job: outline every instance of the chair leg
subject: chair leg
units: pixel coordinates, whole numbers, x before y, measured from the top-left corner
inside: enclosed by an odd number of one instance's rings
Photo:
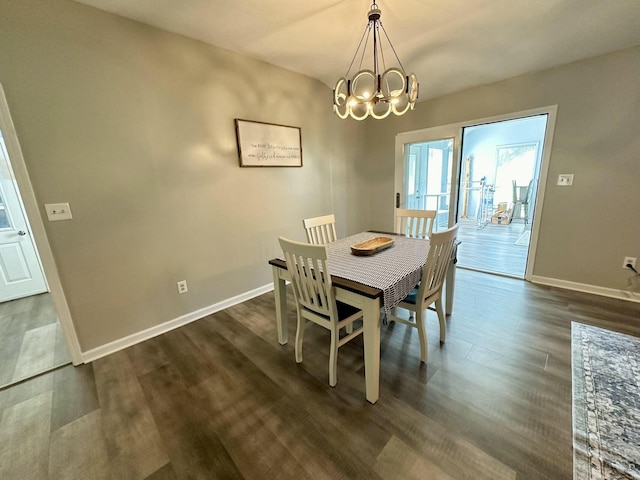
[[[353,331],[353,323],[350,323],[345,327],[347,335],[348,334],[351,334]]]
[[[304,332],[306,325],[306,321],[298,312],[297,321],[297,327],[295,345],[295,358],[297,363],[302,363],[303,359],[302,349],[303,343]]]
[[[435,301],[435,306],[439,321],[440,327],[440,344],[444,344],[446,336],[446,329],[445,316],[442,303],[442,298]]]
[[[427,342],[425,322],[424,311],[419,311],[419,310],[415,312],[416,318],[415,322],[419,335],[421,355],[421,362],[426,363],[428,355],[428,347]]]
[[[331,331],[331,340],[329,360],[329,383],[331,387],[335,387],[337,383],[337,362],[338,348],[339,330],[334,327]]]

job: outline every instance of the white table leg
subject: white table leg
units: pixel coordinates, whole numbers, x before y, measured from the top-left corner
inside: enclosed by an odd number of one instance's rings
[[[364,352],[365,374],[365,389],[366,399],[372,404],[376,403],[379,397],[380,365],[380,338],[381,334],[380,323],[380,313],[381,303],[380,298],[370,298],[342,288],[336,288],[336,299],[360,309],[363,311],[363,336]]]
[[[379,395],[380,367],[380,298],[370,299],[367,298],[364,302],[363,314],[364,340],[365,379],[366,397],[369,402],[373,404],[377,402]]]
[[[286,286],[285,280],[280,275],[281,268],[272,265],[272,269],[274,284],[274,290],[276,313],[277,332],[279,344],[284,345],[288,343],[288,329],[286,315],[287,309]]]
[[[445,281],[445,314],[448,315],[452,314],[455,285],[455,278],[456,266],[452,261],[448,268]]]

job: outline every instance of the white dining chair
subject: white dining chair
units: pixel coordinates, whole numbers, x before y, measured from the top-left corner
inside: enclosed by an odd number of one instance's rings
[[[396,308],[392,309],[389,320],[405,324],[417,329],[419,333],[421,362],[426,363],[428,354],[425,320],[425,310],[433,304],[439,320],[440,328],[440,343],[444,344],[446,336],[446,330],[445,315],[442,303],[442,292],[445,277],[453,256],[458,228],[458,224],[442,232],[436,232],[431,235],[428,246],[429,250],[427,258],[422,270],[420,284],[410,292],[397,306],[415,313],[415,322],[412,315],[408,320],[398,317]]]
[[[315,245],[297,242],[280,236],[279,240],[290,276],[296,302],[297,326],[295,345],[295,358],[297,363],[303,363],[303,341],[305,328],[313,323],[328,329],[331,333],[329,360],[329,383],[333,388],[337,383],[337,357],[339,348],[363,332],[363,326],[353,329],[353,323],[363,317],[363,312],[355,307],[336,301],[335,293],[327,263],[327,254],[325,245]],[[340,337],[340,330],[343,326],[352,331]]]
[[[335,241],[337,239],[335,227],[335,218],[334,214],[327,215],[311,218],[304,219],[303,224],[306,231],[307,238],[309,243],[317,245],[321,245]]]
[[[435,210],[422,210],[397,208],[395,211],[395,233],[401,234],[411,238],[429,238],[432,232],[437,213]]]

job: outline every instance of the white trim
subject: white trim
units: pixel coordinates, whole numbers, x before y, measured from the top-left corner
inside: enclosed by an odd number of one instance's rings
[[[11,164],[21,196],[36,247],[38,251],[44,272],[58,316],[60,323],[73,364],[78,365],[83,362],[79,343],[51,249],[35,195],[28,173],[15,128],[10,113],[2,85],[0,83],[0,125],[2,129],[6,147],[9,154]]]
[[[272,291],[274,287],[273,283],[255,289],[184,315],[147,329],[92,349],[82,353],[82,358],[85,363],[89,363],[100,358],[124,349],[165,333],[190,323],[222,310],[244,302],[268,292]]]
[[[549,169],[551,161],[551,153],[557,115],[558,106],[554,105],[538,109],[538,114],[547,114],[547,123],[542,148],[543,148],[540,167],[537,187],[535,191],[536,196],[534,200],[534,211],[531,234],[528,250],[527,261],[525,268],[525,280],[531,280],[536,257],[539,233],[543,210],[544,201]]]
[[[532,283],[540,284],[555,287],[576,291],[588,293],[607,297],[620,299],[640,303],[640,293],[625,290],[615,289],[580,283],[534,275],[530,278]]]
[[[89,363],[95,360],[158,336],[222,310],[244,302],[274,290],[274,285],[271,283],[209,306],[181,316],[177,318],[136,333],[82,353],[82,359],[84,363]],[[594,286],[545,277],[537,276],[532,276],[531,282],[556,287],[636,302],[640,302],[640,294],[626,291]]]

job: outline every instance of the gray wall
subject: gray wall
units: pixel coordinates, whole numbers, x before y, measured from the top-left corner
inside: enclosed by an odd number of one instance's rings
[[[363,143],[362,127],[342,121],[332,115],[329,89],[313,79],[72,2],[57,0],[0,1],[0,82],[4,88],[39,205],[70,201],[74,219],[45,224],[83,352],[268,284],[273,280],[266,260],[279,254],[277,235],[303,240],[302,218],[335,212],[340,236],[361,229],[359,182],[354,160]],[[302,127],[304,168],[238,168],[234,117]],[[187,279],[190,293],[178,296],[175,281]]]
[[[381,122],[367,121],[367,153],[361,160],[367,183],[371,186],[368,201],[368,224],[379,229],[392,229],[394,186],[394,141],[397,133],[494,116],[558,104],[558,112],[543,209],[536,212],[541,215],[540,236],[533,275],[613,289],[626,289],[629,274],[622,269],[623,256],[640,257],[640,76],[640,46],[545,71],[473,89],[417,104],[414,112]],[[573,188],[557,187],[555,183],[560,173],[575,173]],[[421,90],[429,90],[428,79],[422,79]]]
[[[575,173],[574,188],[560,189],[548,184],[535,274],[620,289],[625,276],[620,267],[622,255],[640,256],[640,174],[638,124],[639,48],[632,49],[418,104],[415,111],[403,117],[376,122],[341,121],[331,114],[329,89],[315,80],[66,0],[7,0],[0,3],[0,79],[7,97],[39,205],[70,201],[74,220],[45,224],[80,342],[85,351],[268,284],[272,278],[266,260],[278,254],[277,235],[303,240],[301,218],[335,212],[340,237],[368,228],[392,228],[394,136],[400,132],[555,104],[559,107],[550,174]],[[243,118],[302,127],[304,168],[239,169],[233,118]],[[186,278],[190,292],[178,297],[175,282]]]

